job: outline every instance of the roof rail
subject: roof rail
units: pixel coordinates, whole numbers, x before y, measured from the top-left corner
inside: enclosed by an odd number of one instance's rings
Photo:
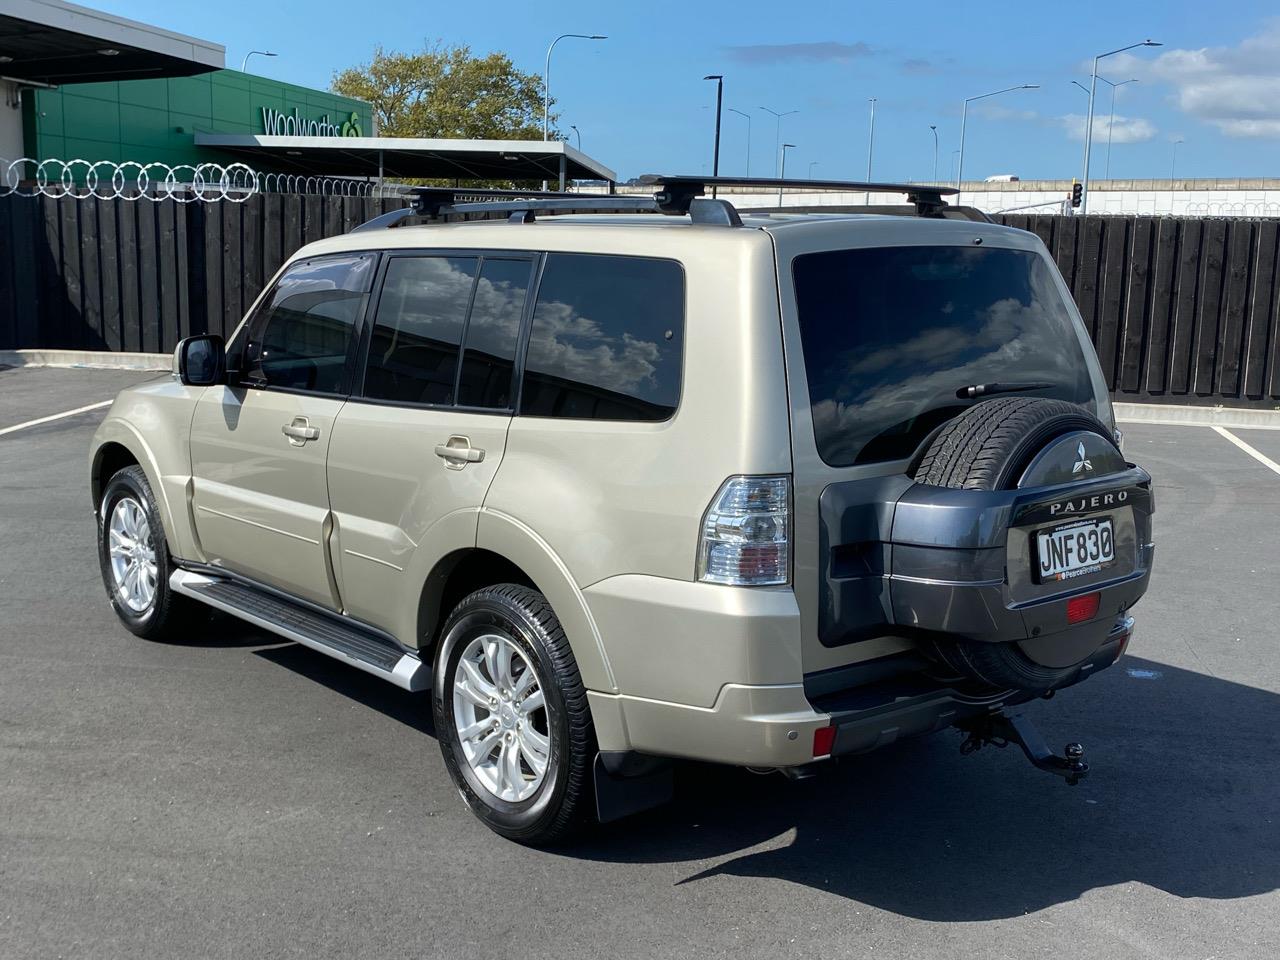
[[[639,184],[657,187],[656,197],[660,203],[676,207],[704,194],[707,187],[755,187],[772,189],[803,188],[832,189],[854,192],[904,194],[908,202],[915,207],[917,217],[943,217],[942,209],[947,206],[942,197],[959,194],[958,188],[928,184],[906,184],[829,180],[734,177],[712,177],[688,175],[662,175],[648,174],[638,178]]]
[[[410,218],[436,218],[451,215],[507,213],[512,222],[531,222],[537,212],[560,213],[648,213],[678,215],[688,214],[695,223],[729,226],[742,226],[736,210],[725,201],[688,197],[682,205],[665,204],[660,197],[623,196],[594,194],[573,194],[532,191],[430,187],[421,187],[408,190],[413,199],[413,206],[387,213],[359,225],[349,232],[356,232],[397,227]]]

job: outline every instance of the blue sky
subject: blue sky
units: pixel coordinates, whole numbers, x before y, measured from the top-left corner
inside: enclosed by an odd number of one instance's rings
[[[1099,73],[1114,80],[1139,79],[1119,90],[1110,166],[1113,177],[1168,177],[1176,138],[1178,176],[1280,176],[1280,10],[1273,1],[1008,3],[785,3],[742,0],[695,3],[450,3],[392,0],[360,5],[334,0],[269,4],[236,0],[188,6],[167,0],[81,0],[101,9],[222,43],[232,67],[252,48],[276,50],[277,59],[253,58],[250,71],[309,86],[327,87],[334,71],[367,60],[376,46],[409,50],[434,41],[469,44],[476,52],[503,50],[524,70],[541,73],[547,44],[558,32],[606,33],[606,42],[564,40],[555,50],[551,83],[565,131],[572,122],[581,129],[583,149],[627,177],[646,172],[710,172],[715,85],[700,78],[709,72],[725,74],[725,104],[752,115],[751,173],[773,175],[775,123],[759,106],[800,112],[783,120],[783,139],[798,146],[788,154],[788,174],[835,178],[861,178],[867,171],[868,97],[878,98],[873,175],[882,180],[929,179],[933,173],[932,123],[938,125],[938,176],[951,175],[963,98],[1026,82],[1042,86],[970,104],[965,153],[965,179],[1012,172],[1025,178],[1078,176],[1087,96],[1069,81],[1087,82],[1092,55],[1151,37],[1165,46],[1105,60]],[[742,173],[746,162],[746,119],[725,112],[721,172]],[[1092,175],[1103,175],[1110,90],[1100,83]]]

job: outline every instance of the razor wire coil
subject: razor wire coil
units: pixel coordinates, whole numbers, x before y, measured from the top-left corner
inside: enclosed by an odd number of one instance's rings
[[[54,158],[41,160],[25,157],[10,161],[0,157],[0,196],[11,195],[51,198],[145,200],[156,202],[171,199],[180,203],[243,202],[258,193],[363,198],[401,197],[406,185],[348,177],[324,176],[290,173],[261,173],[242,163],[167,164],[162,162],[65,160]]]
[[[0,195],[41,196],[50,198],[146,200],[157,201],[172,199],[180,203],[226,201],[236,203],[243,202],[259,190],[259,175],[244,163],[224,165],[210,162],[172,165],[159,162],[143,163],[50,158],[43,160],[24,157],[11,161],[0,158]]]

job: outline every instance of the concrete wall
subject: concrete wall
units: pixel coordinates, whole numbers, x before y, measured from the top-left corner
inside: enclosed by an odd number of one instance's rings
[[[1280,217],[1280,178],[1233,179],[1117,180],[1092,182],[1089,204],[1089,214],[1193,216],[1250,216]],[[1011,211],[1048,214],[1058,213],[1072,186],[1071,180],[1001,183],[967,182],[962,185],[961,202],[991,213]],[[868,202],[864,192],[806,191],[797,189],[784,191],[783,205],[858,205]],[[779,206],[777,190],[764,191],[741,188],[721,188],[718,194],[743,209]],[[900,194],[872,194],[870,204],[894,204],[904,202]],[[643,187],[619,187],[620,192],[646,193]]]

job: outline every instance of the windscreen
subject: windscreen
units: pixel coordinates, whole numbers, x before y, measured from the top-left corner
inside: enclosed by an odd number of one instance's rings
[[[904,246],[826,251],[798,256],[793,260],[793,276],[815,437],[819,454],[828,465],[842,466],[910,457],[934,428],[975,402],[957,397],[957,392],[977,384],[1039,384],[1025,394],[1062,399],[1095,408],[1089,370],[1068,309],[1054,281],[1051,266],[1033,252],[990,247]]]

